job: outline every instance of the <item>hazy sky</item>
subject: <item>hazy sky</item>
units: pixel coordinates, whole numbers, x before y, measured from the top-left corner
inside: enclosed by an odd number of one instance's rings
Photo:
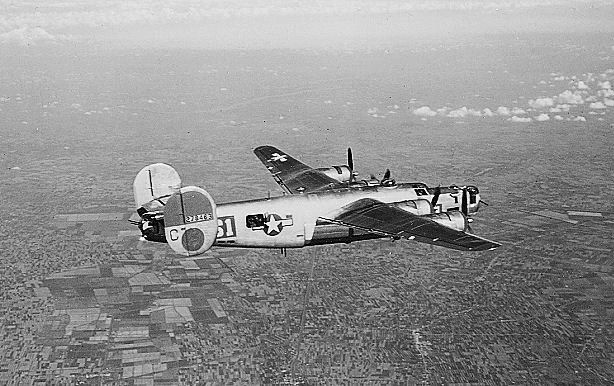
[[[354,46],[430,38],[452,38],[479,33],[524,32],[612,32],[614,28],[614,2],[610,0],[331,0],[138,0],[68,0],[28,1],[0,0],[0,44],[33,45],[50,43],[71,44],[96,41],[108,44],[178,46],[213,48],[260,47]]]

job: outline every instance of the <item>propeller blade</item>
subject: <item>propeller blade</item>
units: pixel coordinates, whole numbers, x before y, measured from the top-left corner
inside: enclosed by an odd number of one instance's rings
[[[432,206],[435,207],[437,205],[438,199],[441,193],[441,187],[439,186],[437,186],[434,191],[434,194],[431,203]]]
[[[388,169],[387,168],[384,174],[383,179],[384,180],[388,180],[390,178],[391,174],[390,170]]]
[[[350,170],[350,172],[352,172],[354,171],[354,167],[352,151],[350,147],[348,147],[347,152],[348,166]]]
[[[466,216],[468,216],[468,199],[467,194],[468,196],[467,188],[465,187],[462,188],[461,207],[461,212]]]
[[[485,202],[481,200],[479,202],[484,205],[487,206],[488,206],[490,205]]]

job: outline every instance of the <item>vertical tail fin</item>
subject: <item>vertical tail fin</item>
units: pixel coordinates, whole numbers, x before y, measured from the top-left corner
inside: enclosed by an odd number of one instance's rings
[[[133,189],[136,207],[138,209],[143,205],[155,199],[169,196],[178,191],[181,186],[181,179],[175,169],[166,164],[160,163],[156,163],[145,167],[139,172],[135,178],[133,185]]]
[[[185,256],[194,256],[202,253],[211,248],[217,236],[218,225],[217,220],[216,206],[212,198],[203,188],[192,186],[182,188],[176,193],[172,194],[164,207],[165,236],[167,242],[175,252]]]

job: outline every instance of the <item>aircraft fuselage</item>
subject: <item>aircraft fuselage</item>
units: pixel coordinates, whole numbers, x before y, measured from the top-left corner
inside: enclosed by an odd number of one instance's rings
[[[297,248],[309,245],[325,244],[379,238],[385,236],[362,229],[353,229],[324,220],[322,218],[334,218],[336,212],[345,206],[360,199],[369,198],[386,203],[396,203],[400,208],[419,215],[425,215],[456,210],[460,210],[462,190],[456,187],[442,188],[435,206],[431,205],[434,195],[434,188],[429,188],[423,184],[406,183],[389,187],[377,186],[351,187],[332,191],[284,196],[254,200],[217,204],[218,231],[214,245],[228,247]],[[476,213],[479,206],[479,192],[471,195],[468,205],[468,214]]]

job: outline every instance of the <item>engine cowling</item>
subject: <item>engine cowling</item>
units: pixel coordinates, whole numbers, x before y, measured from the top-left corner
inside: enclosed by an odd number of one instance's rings
[[[329,168],[318,168],[317,170],[334,179],[340,182],[349,182],[352,177],[352,172],[349,167],[350,166],[344,165],[338,166],[333,166]]]
[[[440,224],[449,228],[463,232],[467,230],[467,220],[465,216],[459,211],[454,211],[432,214],[424,216]]]
[[[209,250],[216,240],[218,229],[216,206],[212,198],[203,188],[192,186],[182,188],[171,196],[164,207],[164,229],[167,242],[175,252],[187,256],[194,256]]]
[[[422,216],[423,215],[427,215],[432,213],[432,207],[431,203],[427,200],[421,199],[416,200],[410,200],[394,203],[393,205],[405,211],[418,215]]]

